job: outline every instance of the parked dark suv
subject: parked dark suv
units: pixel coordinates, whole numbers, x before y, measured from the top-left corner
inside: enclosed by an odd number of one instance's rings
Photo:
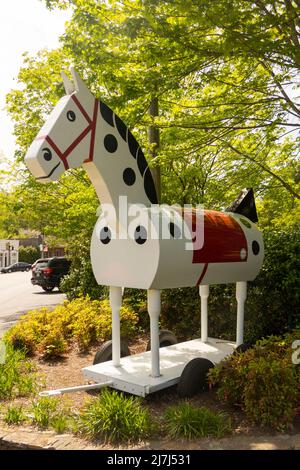
[[[55,257],[51,258],[38,259],[32,266],[32,276],[31,281],[33,285],[38,285],[42,287],[46,292],[52,291],[55,287],[59,287],[61,279],[67,274],[69,273],[70,267],[70,261],[63,257]]]

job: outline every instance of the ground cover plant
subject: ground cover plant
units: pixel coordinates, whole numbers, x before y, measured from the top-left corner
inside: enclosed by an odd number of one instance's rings
[[[246,414],[249,419],[259,424],[281,430],[285,429],[292,424],[295,416],[299,415],[300,391],[300,370],[298,364],[293,363],[292,358],[294,351],[292,347],[294,340],[300,339],[300,331],[297,330],[282,337],[272,336],[257,342],[255,346],[243,353],[236,353],[225,359],[209,372],[209,378],[211,385],[217,386],[217,395],[221,401],[240,407]]]
[[[122,393],[111,391],[104,389],[98,398],[90,402],[78,417],[78,432],[91,438],[97,438],[101,437],[110,442],[137,441],[149,437],[153,428],[153,423],[151,422],[149,410],[142,406],[141,398],[130,396],[126,396]]]
[[[24,351],[14,349],[11,345],[7,345],[5,354],[4,363],[0,365],[0,399],[8,399],[16,397],[28,396],[36,391],[37,384],[36,383],[36,377],[34,371],[34,365],[30,360],[26,359],[26,355]]]
[[[111,335],[111,311],[108,300],[96,301],[98,300],[91,300],[87,297],[81,297],[71,301],[66,301],[63,305],[59,305],[53,310],[47,308],[43,308],[29,312],[20,319],[17,324],[8,331],[5,336],[5,341],[16,349],[21,349],[29,355],[37,352],[46,357],[52,357],[59,356],[66,353],[70,344],[75,342],[81,351],[87,350],[92,345],[98,342],[110,339]],[[121,309],[121,335],[126,338],[130,338],[136,334],[137,317],[131,307],[125,304]]]
[[[224,413],[212,411],[204,407],[197,407],[192,405],[188,402],[184,402],[177,405],[171,406],[166,411],[164,416],[167,433],[173,438],[177,438],[182,437],[190,439],[200,437],[215,437],[219,438],[231,432],[231,423],[229,417],[224,414]]]

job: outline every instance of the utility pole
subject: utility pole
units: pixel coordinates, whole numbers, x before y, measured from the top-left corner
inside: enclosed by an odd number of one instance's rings
[[[148,141],[151,147],[149,153],[151,159],[156,158],[158,152],[159,146],[159,129],[155,126],[151,124],[148,129]],[[157,165],[151,169],[151,171],[157,193],[158,203],[160,203],[161,199],[161,176],[160,167]],[[155,118],[159,115],[158,102],[158,98],[154,96],[151,100],[148,113],[151,118]]]

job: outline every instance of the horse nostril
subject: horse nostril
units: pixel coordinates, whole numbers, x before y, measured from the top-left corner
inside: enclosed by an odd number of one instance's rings
[[[44,159],[47,161],[50,161],[52,158],[52,153],[50,149],[48,148],[43,148],[42,150]]]

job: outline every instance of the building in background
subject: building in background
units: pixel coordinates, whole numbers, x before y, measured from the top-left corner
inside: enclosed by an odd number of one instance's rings
[[[0,241],[0,268],[8,266],[19,261],[19,240],[7,240],[3,239],[1,240]]]
[[[40,252],[36,258],[45,258],[65,255],[65,250],[64,246],[58,246],[51,247],[44,243],[44,245],[42,236],[38,236],[36,237],[24,238],[16,240],[14,239],[4,239],[0,240],[0,268],[8,266],[19,261],[19,246],[28,247],[33,247],[37,248]]]

